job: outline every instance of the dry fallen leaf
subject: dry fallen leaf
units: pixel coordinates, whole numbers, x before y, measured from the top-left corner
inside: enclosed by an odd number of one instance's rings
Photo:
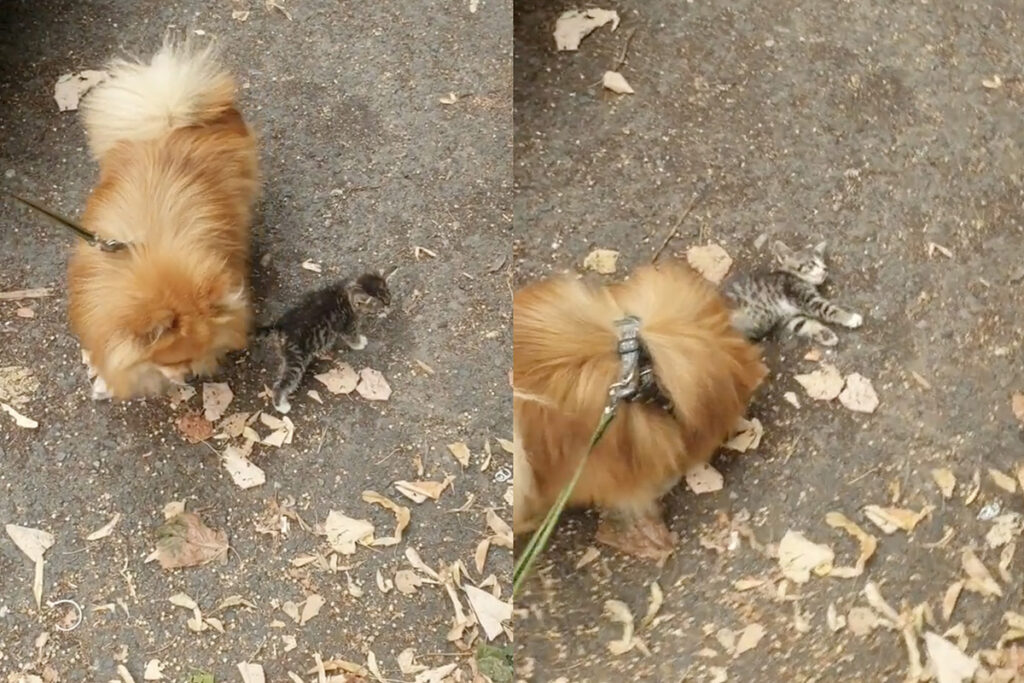
[[[714,468],[708,464],[700,464],[693,467],[685,473],[685,478],[688,486],[694,493],[699,494],[714,492],[721,490],[724,485],[724,477]]]
[[[204,383],[202,392],[204,413],[204,417],[211,423],[218,421],[223,415],[226,409],[233,399],[233,393],[229,386],[225,383]]]
[[[867,561],[872,557],[877,548],[877,538],[867,533],[858,525],[841,513],[837,512],[829,512],[826,516],[826,522],[830,527],[842,529],[853,536],[858,541],[860,550],[855,566],[851,567],[834,567],[829,575],[841,578],[852,578],[863,574]]]
[[[191,412],[181,415],[176,421],[176,426],[180,434],[190,443],[196,443],[208,440],[212,437],[214,433],[212,423],[203,416],[197,412]]]
[[[987,89],[998,89],[1003,86],[1003,81],[999,75],[993,75],[992,78],[982,79],[981,84]]]
[[[370,545],[374,546],[387,546],[396,545],[401,542],[403,532],[408,526],[411,520],[411,514],[409,508],[399,505],[378,493],[370,490],[362,491],[362,498],[365,502],[379,505],[389,510],[395,514],[396,518],[396,526],[394,534],[389,537],[383,537],[375,538]]]
[[[396,589],[400,592],[406,595],[410,595],[416,592],[419,587],[424,584],[424,579],[413,570],[405,569],[397,571],[393,582]]]
[[[634,91],[623,76],[618,71],[605,71],[603,78],[603,87],[618,94],[634,94]]]
[[[794,379],[803,387],[810,398],[817,400],[832,400],[839,396],[844,386],[844,380],[840,372],[834,365],[827,363],[822,363],[820,368],[809,373],[795,375]]]
[[[301,613],[298,622],[300,626],[305,624],[320,613],[322,607],[326,604],[326,600],[321,596],[317,594],[311,594],[306,600],[303,605]]]
[[[401,672],[406,675],[413,675],[425,671],[428,667],[415,663],[415,650],[412,648],[407,648],[400,653],[396,658]]]
[[[963,569],[968,577],[964,585],[964,589],[986,596],[1002,597],[1003,593],[1001,588],[972,549],[964,549],[961,556]]]
[[[392,391],[383,374],[376,370],[369,368],[365,368],[360,371],[359,375],[360,381],[356,388],[357,393],[364,398],[368,400],[379,401],[386,401],[390,398]]]
[[[40,388],[41,383],[31,368],[15,365],[13,366],[0,366],[0,402],[5,402],[13,406],[21,406],[26,404],[31,400],[31,396]]]
[[[647,611],[641,623],[641,628],[647,628],[653,623],[664,602],[664,592],[657,581],[651,581],[650,588],[651,595]]]
[[[463,442],[455,442],[457,443],[448,444],[447,448],[460,465],[464,468],[468,467],[470,460],[470,452],[467,445]]]
[[[733,428],[733,435],[723,446],[728,449],[743,453],[758,447],[763,436],[763,427],[761,423],[756,417],[749,420],[741,417]]]
[[[944,621],[949,621],[961,593],[964,587],[965,582],[961,580],[953,583],[945,592],[942,603],[942,613]]]
[[[826,575],[833,569],[834,553],[828,546],[811,542],[802,533],[790,530],[786,532],[778,547],[778,559],[783,575],[796,583],[801,584],[808,582],[810,578],[811,572],[821,575]]]
[[[450,674],[458,668],[459,662],[453,662],[423,672],[415,676],[414,683],[446,683],[451,680]]]
[[[826,622],[829,628],[833,632],[838,632],[847,626],[847,620],[845,616],[838,613],[834,603],[829,603],[826,612]]]
[[[706,279],[715,284],[720,284],[730,270],[733,260],[722,246],[713,243],[707,245],[690,247],[686,253],[688,264]]]
[[[34,563],[34,570],[33,593],[38,608],[41,604],[43,582],[44,552],[54,544],[55,540],[51,533],[41,530],[12,524],[8,524],[4,527],[8,535],[19,549]]]
[[[504,632],[502,623],[511,620],[513,612],[513,608],[511,604],[503,601],[488,592],[471,585],[464,585],[463,589],[481,627],[484,631],[489,642]]]
[[[619,253],[618,251],[606,249],[595,249],[588,254],[583,263],[584,268],[594,271],[600,274],[612,274],[616,272]]]
[[[976,658],[969,658],[954,644],[942,637],[929,631],[924,633],[924,640],[928,657],[935,675],[935,683],[962,683],[973,680],[975,674],[978,668],[978,662]]]
[[[423,503],[427,498],[438,500],[442,493],[455,479],[451,476],[447,476],[442,482],[428,481],[409,481],[401,480],[394,483],[397,490],[408,498],[417,503]]]
[[[152,659],[147,662],[144,671],[143,680],[148,681],[153,681],[166,679],[162,671],[164,664],[158,659]]]
[[[266,480],[264,471],[249,460],[241,449],[233,445],[228,445],[222,456],[222,462],[235,484],[242,489],[252,488],[264,484]]]
[[[927,505],[919,512],[897,507],[883,507],[876,505],[867,505],[863,510],[868,519],[886,534],[891,534],[899,530],[909,532],[913,530],[919,522],[930,514],[935,506]]]
[[[873,413],[879,405],[879,400],[870,380],[857,373],[852,373],[846,377],[845,386],[839,394],[838,398],[841,404],[852,411],[868,413]]]
[[[322,266],[314,261],[307,259],[300,264],[302,268],[311,272],[318,273],[322,273]]]
[[[321,382],[330,393],[335,394],[348,394],[355,390],[359,382],[359,376],[351,366],[345,363],[338,363],[335,367],[331,368],[328,372],[314,375],[315,379]]]
[[[986,542],[989,548],[999,548],[1009,543],[1019,536],[1024,528],[1024,516],[1018,513],[1013,512],[1000,515],[993,519],[993,525],[986,534]]]
[[[998,469],[990,468],[989,473],[990,477],[995,485],[1004,490],[1010,493],[1015,493],[1017,489],[1017,482],[1014,478],[1007,475]]]
[[[620,655],[630,651],[635,647],[637,641],[634,637],[634,617],[626,604],[618,600],[606,600],[604,604],[604,612],[613,622],[623,624],[623,636],[619,639],[611,641],[606,645],[613,655]]]
[[[580,569],[597,559],[601,553],[595,546],[588,546],[574,566],[576,570]]]
[[[92,88],[106,80],[108,76],[107,72],[98,70],[84,70],[78,73],[66,74],[59,77],[54,87],[54,97],[61,112],[77,110],[81,98]]]
[[[324,530],[329,544],[334,551],[344,555],[355,554],[357,542],[368,546],[373,544],[374,526],[368,520],[364,520],[351,518],[337,511],[331,510],[324,524]]]
[[[226,559],[228,543],[226,534],[222,531],[216,531],[207,527],[195,513],[182,512],[167,520],[156,531],[157,538],[156,549],[146,558],[147,562],[156,559],[164,569],[173,569],[197,566],[216,560]]]
[[[16,410],[10,405],[6,403],[0,402],[0,408],[14,419],[16,426],[29,429],[34,429],[38,427],[38,422],[22,414]]]
[[[935,468],[931,473],[934,481],[939,488],[943,498],[948,499],[952,497],[956,484],[956,478],[952,471],[946,468]]]
[[[761,624],[754,623],[748,625],[741,631],[737,635],[734,656],[738,656],[756,647],[767,631]]]
[[[1022,423],[1024,423],[1024,393],[1018,393],[1013,393],[1011,401],[1012,411],[1016,418]]]
[[[870,634],[880,623],[878,615],[870,608],[857,606],[852,608],[846,616],[846,624],[851,633],[858,636],[864,636]]]
[[[569,10],[560,15],[556,22],[554,37],[557,51],[574,51],[578,49],[581,41],[595,29],[610,23],[613,31],[618,27],[620,19],[618,14],[615,10],[592,9],[585,10]]]
[[[105,525],[88,535],[85,540],[90,541],[100,540],[101,539],[110,536],[121,517],[121,513],[115,513],[112,519]]]
[[[242,683],[266,683],[265,673],[263,667],[259,664],[244,662],[237,665],[242,678]]]

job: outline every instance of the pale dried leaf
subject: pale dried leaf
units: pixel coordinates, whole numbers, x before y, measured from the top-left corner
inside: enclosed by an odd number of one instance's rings
[[[949,468],[936,468],[931,471],[932,477],[939,489],[944,499],[950,499],[954,492],[956,484],[956,479],[954,474]]]
[[[45,551],[52,547],[55,541],[54,535],[42,530],[11,524],[6,524],[5,529],[7,534],[19,549],[33,562],[38,564],[42,562]]]
[[[198,516],[189,512],[182,512],[167,520],[156,532],[158,538],[155,551],[148,556],[146,561],[157,559],[164,569],[171,569],[197,566],[226,558],[228,543],[226,534],[222,531],[216,531],[206,526]]]
[[[954,644],[935,633],[929,631],[924,633],[924,640],[927,652],[935,678],[936,683],[962,683],[972,680],[978,668],[978,662],[976,658],[969,658]]]
[[[965,584],[963,580],[955,582],[948,587],[944,594],[942,605],[942,615],[944,620],[948,622],[951,617]]]
[[[40,388],[41,383],[31,368],[13,365],[11,366],[0,366],[0,402],[6,402],[13,406],[20,406],[30,402],[31,396]]]
[[[264,471],[248,459],[240,448],[230,444],[225,450],[222,457],[223,465],[236,485],[243,490],[259,486],[266,482],[266,477]]]
[[[989,472],[990,477],[995,485],[1004,490],[1010,493],[1015,493],[1017,489],[1017,483],[1015,479],[997,469],[991,468],[990,467]]]
[[[338,363],[335,367],[331,368],[328,372],[314,375],[315,379],[322,383],[329,392],[333,394],[348,394],[355,390],[359,382],[359,376],[351,366],[345,363]]]
[[[602,274],[612,274],[616,272],[619,252],[615,250],[605,249],[595,249],[588,254],[583,263],[583,268]]]
[[[715,284],[720,284],[730,270],[733,260],[722,246],[713,243],[707,245],[690,247],[685,254],[689,265],[706,279]]]
[[[754,449],[758,447],[763,436],[763,427],[761,423],[756,417],[749,420],[741,417],[733,428],[733,434],[729,440],[723,445],[726,448],[742,453]]]
[[[738,656],[756,647],[766,633],[765,628],[760,624],[754,623],[748,625],[741,631],[737,634],[734,656]]]
[[[1011,402],[1012,411],[1015,417],[1022,423],[1024,423],[1024,393],[1017,392],[1012,395]]]
[[[129,670],[122,664],[119,664],[116,668],[117,673],[121,679],[122,683],[135,683],[135,681]]]
[[[405,551],[405,555],[407,559],[414,568],[422,572],[434,580],[440,582],[441,578],[438,574],[424,562],[416,549],[408,546]]]
[[[604,604],[604,612],[613,622],[623,624],[623,633],[622,638],[608,642],[607,646],[612,655],[620,655],[630,651],[635,647],[636,641],[634,637],[634,617],[626,604],[618,600],[606,600]]]
[[[306,600],[303,605],[301,613],[298,621],[300,626],[305,624],[320,613],[322,607],[326,604],[326,600],[321,596],[317,594],[311,594]]]
[[[247,424],[250,414],[245,412],[235,412],[221,419],[217,427],[218,431],[218,435],[227,438],[236,438],[241,437]]]
[[[832,632],[838,632],[847,626],[847,618],[843,615],[838,614],[837,610],[834,603],[829,603],[826,612],[826,623]]]
[[[384,578],[380,570],[378,569],[375,576],[377,585],[380,592],[385,594],[394,588],[394,584],[392,580]]]
[[[1003,81],[999,75],[995,75],[990,78],[982,79],[981,84],[987,89],[998,89],[1002,87]]]
[[[812,572],[821,575],[827,575],[832,569],[834,558],[834,553],[828,546],[811,542],[802,533],[790,530],[786,532],[778,547],[778,559],[783,575],[796,583],[801,584],[808,582]]]
[[[646,628],[653,623],[664,602],[664,592],[657,581],[652,581],[650,588],[651,594],[647,611],[641,623],[641,628]]]
[[[319,393],[315,390],[309,390],[305,393],[312,399],[318,403],[323,404],[324,402],[322,398]]]
[[[985,566],[973,551],[969,548],[963,550],[961,558],[963,570],[969,578],[964,584],[964,589],[986,596],[1002,597],[1003,593],[1002,589]]]
[[[852,607],[846,617],[846,624],[851,633],[858,636],[864,636],[869,634],[881,624],[878,616],[870,607]]]
[[[698,464],[687,471],[685,477],[687,484],[692,491],[697,494],[701,494],[715,492],[721,490],[724,485],[724,477],[714,468],[708,464]]]
[[[999,548],[1009,543],[1019,536],[1024,528],[1024,516],[1018,513],[1012,512],[998,516],[993,519],[993,525],[986,534],[986,543],[991,548]]]
[[[203,401],[204,415],[205,419],[212,423],[218,421],[222,416],[233,399],[233,393],[229,386],[225,383],[203,383]]]
[[[496,439],[499,444],[504,451],[509,454],[514,454],[514,445],[512,441],[498,437]]]
[[[463,468],[468,467],[470,460],[470,452],[468,446],[463,442],[455,442],[457,443],[448,444],[447,447],[450,453]]]
[[[88,91],[108,78],[108,73],[100,70],[84,70],[80,72],[61,75],[56,82],[54,89],[54,98],[57,103],[60,112],[77,110],[81,99]]]
[[[879,400],[870,380],[858,373],[852,373],[846,377],[845,386],[839,394],[838,398],[841,404],[852,411],[867,413],[873,413],[879,405]]]
[[[858,542],[860,551],[854,567],[834,567],[830,573],[831,576],[842,578],[852,578],[863,574],[867,561],[872,557],[877,548],[877,539],[864,531],[861,527],[841,513],[837,512],[829,512],[826,516],[826,522],[831,527],[841,529],[852,535]]]
[[[834,365],[827,363],[822,363],[820,368],[809,373],[795,375],[794,379],[804,388],[809,397],[813,399],[826,401],[834,399],[841,393],[844,385],[844,380],[838,369]]]
[[[259,664],[246,662],[236,665],[242,677],[242,683],[266,683],[266,679],[263,667]]]
[[[415,663],[415,650],[412,648],[407,648],[396,657],[401,673],[407,675],[413,675],[425,671],[428,667]]]
[[[176,421],[176,427],[181,435],[190,443],[198,443],[209,439],[214,435],[213,424],[202,415],[197,412],[189,412],[180,416]]]
[[[512,618],[513,610],[512,605],[497,598],[490,593],[470,585],[466,585],[462,587],[466,594],[469,604],[476,616],[479,624],[484,631],[489,642],[504,632],[502,624]]]
[[[110,536],[121,518],[121,513],[115,513],[111,520],[106,524],[88,535],[85,540],[90,541],[96,541]]]
[[[618,94],[633,94],[634,91],[621,73],[614,71],[605,71],[603,78],[603,87]]]
[[[594,546],[588,546],[575,565],[575,569],[580,569],[597,559],[600,555],[600,551]]]
[[[314,261],[307,259],[301,263],[301,267],[306,270],[316,273],[322,273],[322,266]]]
[[[935,506],[927,505],[918,512],[907,509],[895,507],[884,507],[876,505],[867,505],[863,510],[868,519],[886,534],[891,534],[899,530],[909,532],[913,530],[919,522],[929,515]]]
[[[169,602],[176,606],[192,611],[199,609],[198,604],[191,597],[184,593],[177,593],[169,598]]]
[[[451,680],[448,676],[457,669],[459,665],[457,662],[454,662],[422,672],[415,676],[414,683],[447,683]]]
[[[33,429],[38,428],[38,422],[24,415],[15,409],[10,405],[6,403],[0,402],[0,408],[14,419],[15,425],[22,428]]]
[[[148,681],[164,680],[163,669],[164,666],[160,659],[151,659],[146,663],[143,675],[143,680]]]
[[[438,500],[445,489],[454,481],[454,477],[448,476],[442,482],[428,481],[407,481],[401,480],[394,483],[397,490],[405,496],[417,503],[423,503],[427,498]]]
[[[410,595],[416,592],[417,589],[424,584],[423,578],[413,570],[403,569],[397,571],[393,583],[395,588],[400,592],[406,595]]]
[[[562,13],[556,21],[554,36],[557,51],[574,51],[578,49],[581,41],[595,29],[610,23],[613,31],[618,27],[620,19],[618,14],[615,10],[592,9],[585,10],[570,10]]]
[[[357,393],[365,399],[375,401],[388,401],[392,393],[391,387],[387,382],[382,373],[374,369],[368,368],[364,368],[359,372],[360,381],[356,388]]]
[[[975,470],[972,476],[971,484],[964,496],[964,504],[968,506],[972,504],[980,493],[981,483],[981,475],[979,470]]]
[[[483,572],[491,542],[490,537],[482,539],[478,544],[474,556],[474,565],[476,568],[478,574],[482,574]]]
[[[395,514],[396,518],[396,527],[392,536],[376,538],[371,542],[371,546],[387,546],[396,545],[401,542],[403,533],[411,521],[411,514],[409,508],[397,504],[391,500],[374,491],[367,490],[362,492],[362,498],[365,502],[382,506]]]
[[[324,524],[324,530],[329,544],[334,551],[344,555],[350,555],[355,553],[357,543],[369,546],[373,544],[374,525],[367,520],[355,519],[347,516],[340,512],[331,510]]]

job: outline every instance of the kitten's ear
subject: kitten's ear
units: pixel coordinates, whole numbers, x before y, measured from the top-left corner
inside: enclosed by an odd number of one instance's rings
[[[825,252],[827,244],[826,241],[821,241],[813,247],[814,252],[820,256],[823,256]]]
[[[772,254],[781,259],[792,255],[792,250],[786,245],[780,241],[777,240],[772,243],[771,248]]]

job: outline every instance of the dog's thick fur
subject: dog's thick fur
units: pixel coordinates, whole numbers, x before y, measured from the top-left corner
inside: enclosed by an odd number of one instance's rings
[[[101,380],[116,399],[162,391],[168,382],[212,372],[225,352],[244,348],[251,319],[248,285],[250,225],[259,187],[256,141],[235,105],[235,85],[231,75],[219,65],[214,51],[167,42],[148,64],[114,61],[109,67],[110,78],[88,94],[81,109],[90,148],[100,167],[99,179],[85,206],[82,225],[104,238],[132,243],[129,250],[111,254],[81,244],[72,256],[68,270],[70,323]]]
[[[599,421],[610,387],[620,374],[615,321],[631,313],[641,319],[640,335],[649,350],[660,386],[673,400],[673,415],[653,405],[621,403],[609,428],[592,455],[569,502],[572,507],[594,507],[636,518],[657,509],[657,502],[693,464],[707,461],[728,435],[766,373],[759,351],[730,326],[727,304],[712,286],[685,266],[672,264],[639,268],[624,282],[597,289],[569,276],[546,280],[521,288],[514,296],[514,531],[518,534],[534,529],[573,474]]]

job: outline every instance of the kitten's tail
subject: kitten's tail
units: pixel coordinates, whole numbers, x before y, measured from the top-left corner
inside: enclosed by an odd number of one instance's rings
[[[219,64],[212,45],[199,49],[186,42],[176,42],[168,39],[147,64],[116,59],[108,64],[109,78],[95,87],[82,103],[82,113],[90,148],[95,158],[100,158],[119,141],[153,139],[180,127],[203,124],[216,120],[234,105],[235,83],[230,74]]]

